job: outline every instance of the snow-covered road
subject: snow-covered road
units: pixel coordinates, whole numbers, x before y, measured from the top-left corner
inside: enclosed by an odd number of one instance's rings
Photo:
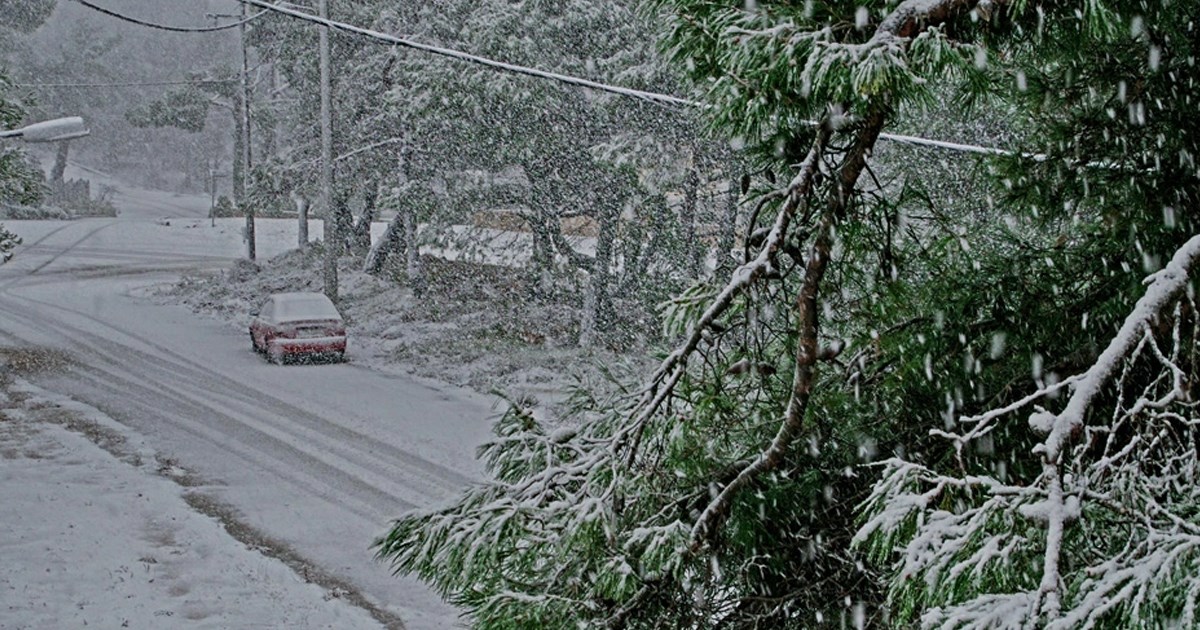
[[[355,364],[352,341],[347,364],[274,366],[251,352],[247,334],[222,323],[202,319],[182,308],[158,305],[135,296],[146,285],[174,280],[183,270],[226,266],[243,253],[239,222],[224,220],[216,226],[180,218],[186,212],[201,218],[206,208],[199,198],[174,199],[158,213],[153,195],[142,194],[137,205],[125,205],[119,218],[68,222],[12,221],[6,225],[25,239],[12,262],[0,268],[0,344],[57,347],[70,355],[70,367],[35,377],[36,384],[93,405],[144,437],[148,444],[186,470],[188,483],[230,517],[276,542],[276,553],[294,554],[330,578],[348,584],[409,629],[454,626],[456,613],[418,582],[390,577],[387,567],[373,560],[369,545],[394,515],[447,499],[478,474],[473,449],[488,436],[493,401],[459,388],[376,372]],[[273,255],[294,243],[293,221],[260,222],[260,256]]]

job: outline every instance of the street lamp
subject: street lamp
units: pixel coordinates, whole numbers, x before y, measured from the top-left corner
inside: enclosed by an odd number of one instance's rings
[[[90,135],[90,131],[86,127],[82,118],[77,116],[54,119],[33,124],[13,130],[0,131],[0,138],[16,138],[26,142],[39,143],[63,141]]]

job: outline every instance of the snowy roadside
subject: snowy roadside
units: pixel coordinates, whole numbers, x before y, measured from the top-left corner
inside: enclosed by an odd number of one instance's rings
[[[351,362],[384,372],[401,373],[474,389],[487,396],[499,390],[510,396],[551,404],[562,399],[565,388],[581,379],[597,379],[598,367],[645,360],[634,352],[622,354],[603,349],[578,348],[578,309],[561,304],[538,304],[525,300],[519,273],[507,267],[442,259],[423,253],[430,290],[418,298],[408,287],[363,273],[352,258],[346,258],[340,268],[340,309],[347,318],[350,341],[348,353]],[[287,250],[287,241],[277,242],[287,229],[270,232],[269,250],[282,254],[261,257],[256,264],[241,260],[230,270],[187,275],[177,284],[151,286],[135,294],[163,304],[184,304],[194,312],[225,321],[242,333],[251,321],[251,312],[271,293],[286,291],[322,291],[321,247]]]
[[[294,628],[383,628],[370,612],[352,602],[354,594],[327,583],[328,589],[300,576],[290,565],[240,541],[228,525],[205,513],[203,488],[192,487],[186,472],[157,457],[138,436],[94,408],[45,391],[7,373],[0,380],[0,501],[6,515],[0,533],[0,626],[7,628],[45,628],[88,625],[101,627]]]

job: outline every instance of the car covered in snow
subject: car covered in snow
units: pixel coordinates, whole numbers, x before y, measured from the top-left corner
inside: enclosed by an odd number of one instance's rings
[[[249,328],[253,349],[257,352],[264,354],[274,363],[282,363],[289,357],[327,356],[340,360],[344,359],[347,340],[344,320],[331,300],[322,293],[308,292],[292,292],[272,294],[260,307]]]

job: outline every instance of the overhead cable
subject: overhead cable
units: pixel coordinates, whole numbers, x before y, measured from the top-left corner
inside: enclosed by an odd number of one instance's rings
[[[503,71],[557,81],[563,83],[663,104],[705,108],[704,103],[675,96],[615,86],[581,78],[503,62],[456,50],[422,43],[350,24],[316,16],[263,0],[239,0],[240,2],[301,20],[349,33],[367,37],[385,43],[409,48],[482,65]],[[985,155],[1014,156],[1015,152],[1004,149],[957,143],[904,135],[881,133],[879,138],[900,143]]]
[[[201,85],[219,83],[228,83],[237,82],[237,79],[198,79],[196,80],[180,80],[133,82],[99,83],[14,83],[9,86],[16,88],[102,88],[167,86],[180,85]]]
[[[171,32],[194,33],[201,33],[221,31],[235,28],[253,20],[262,15],[267,11],[262,11],[237,22],[223,25],[208,27],[183,27],[159,24],[145,21],[125,15],[97,5],[87,0],[74,0],[79,4],[106,15],[134,24]]]
[[[238,0],[246,4],[345,32],[367,37],[392,45],[415,49],[433,54],[478,64],[507,72],[552,80],[563,83],[669,105],[700,106],[698,102],[663,94],[621,87],[572,76],[504,62],[448,48],[430,45],[337,21],[323,18],[261,0]]]
[[[680,105],[690,107],[705,107],[704,103],[675,96],[612,85],[577,77],[504,62],[453,49],[431,45],[334,20],[318,17],[301,11],[262,0],[237,0],[243,3],[263,9],[257,13],[237,22],[213,27],[178,27],[153,23],[123,15],[96,5],[88,0],[74,0],[79,4],[99,12],[130,23],[172,32],[202,33],[232,29],[253,20],[269,11],[341,31],[370,38],[387,44],[409,48],[481,65],[502,71],[556,81],[562,83],[666,105]],[[880,139],[918,146],[923,146],[984,155],[1013,156],[1016,152],[998,148],[956,143],[904,135],[881,133]],[[125,87],[117,84],[78,85],[64,84],[34,84],[23,87]],[[1037,158],[1042,156],[1026,156]]]

